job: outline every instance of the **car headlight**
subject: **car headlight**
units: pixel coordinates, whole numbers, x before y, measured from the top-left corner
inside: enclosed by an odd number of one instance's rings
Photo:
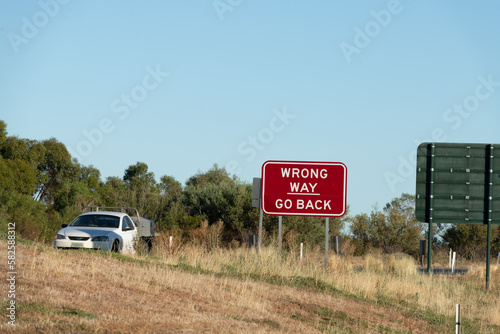
[[[55,239],[66,239],[66,236],[65,236],[61,234],[56,234]]]
[[[109,237],[107,236],[99,236],[92,238],[92,241],[109,241]]]

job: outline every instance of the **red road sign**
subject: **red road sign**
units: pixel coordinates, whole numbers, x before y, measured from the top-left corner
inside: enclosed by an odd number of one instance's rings
[[[347,167],[341,162],[312,162],[290,161],[266,161],[262,167],[262,194],[261,199],[263,212],[269,215],[337,217],[343,216],[346,211]]]

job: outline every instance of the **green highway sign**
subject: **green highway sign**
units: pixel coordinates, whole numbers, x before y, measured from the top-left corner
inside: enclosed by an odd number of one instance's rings
[[[417,153],[416,196],[416,218],[422,222],[464,224],[487,224],[488,220],[492,224],[500,225],[500,144],[473,144],[451,143],[423,143],[418,146]]]
[[[418,220],[429,224],[428,233],[428,256],[427,273],[431,272],[432,223],[473,224],[482,224],[487,225],[486,290],[489,290],[491,234],[491,226],[495,224],[500,225],[500,144],[427,143],[421,143],[417,149],[416,204],[415,212]]]

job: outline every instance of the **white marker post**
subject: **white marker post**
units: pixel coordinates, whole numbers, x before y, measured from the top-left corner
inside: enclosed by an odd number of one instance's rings
[[[456,334],[460,334],[460,317],[461,319],[460,310],[460,304],[456,304],[456,323],[455,332]]]
[[[454,276],[455,267],[456,257],[456,252],[453,252],[452,267],[451,276]]]
[[[300,261],[302,261],[303,257],[303,243],[301,243],[300,246]]]

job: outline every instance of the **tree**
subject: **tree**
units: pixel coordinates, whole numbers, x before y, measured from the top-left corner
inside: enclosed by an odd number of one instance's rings
[[[215,163],[212,168],[204,173],[199,172],[194,176],[188,179],[184,192],[184,202],[190,216],[200,216],[211,224],[223,221],[224,225],[223,240],[228,242],[234,239],[242,240],[249,229],[253,228],[257,220],[255,210],[251,206],[251,196],[252,186],[240,181],[235,177],[231,177],[224,168],[219,168]]]
[[[60,186],[69,180],[75,169],[68,152],[63,144],[54,139],[42,141],[23,139],[13,136],[7,136],[6,123],[0,120],[0,208],[6,220],[16,222],[16,230],[24,237],[34,240],[51,240],[58,223],[53,218],[58,215],[52,215],[54,202],[54,195],[60,191]]]
[[[46,182],[47,178],[38,168],[44,159],[45,149],[42,143],[35,140],[21,139],[17,137],[5,137],[5,139],[0,147],[0,154],[3,159],[2,167],[4,176],[3,181],[5,189],[16,190],[24,194],[34,195],[40,187],[41,182]]]
[[[140,180],[145,181],[149,183],[154,182],[154,175],[152,172],[148,172],[148,165],[145,163],[141,162],[137,162],[135,165],[131,165],[126,169],[124,174],[123,181],[128,182],[132,182],[139,179]]]
[[[224,168],[220,168],[215,163],[211,169],[204,173],[199,172],[195,175],[189,178],[186,182],[186,187],[202,187],[207,185],[212,184],[218,185],[224,183],[232,183],[236,181],[236,178],[231,178],[228,172]]]
[[[31,196],[22,194],[15,192],[10,192],[0,188],[0,207],[6,212],[8,221],[16,223],[16,233],[19,233],[23,238],[27,238],[33,240],[47,241],[53,239],[53,229],[47,217],[45,204],[34,200]]]
[[[82,182],[83,183],[92,191],[97,191],[97,190],[102,184],[100,177],[100,171],[96,168],[91,165],[89,166],[85,166],[79,165],[78,181]]]
[[[32,166],[29,162],[21,159],[3,159],[0,155],[0,187],[11,192],[16,192],[22,194],[31,196],[35,193],[38,184],[37,173],[37,169]]]
[[[242,185],[226,181],[218,183],[203,183],[196,186],[187,186],[185,192],[186,203],[190,211],[190,215],[196,216],[200,216],[207,220],[211,224],[215,223],[221,220],[225,223],[225,240],[234,237],[238,237],[245,223],[241,219],[243,209],[241,205],[242,201],[241,196],[245,196],[245,191],[241,189]],[[251,201],[251,197],[247,200]]]
[[[179,223],[183,222],[181,218],[187,213],[184,204],[184,196],[181,183],[171,176],[164,175],[160,179],[159,189],[161,198],[160,203],[160,213],[157,226],[161,229],[167,230],[175,227],[179,227]],[[201,220],[194,224],[199,224]]]
[[[182,193],[182,186],[180,182],[176,180],[173,176],[164,175],[160,179],[160,186],[159,184],[160,193],[165,199],[168,203],[172,202],[176,202],[182,199],[183,194]]]
[[[7,138],[7,127],[6,123],[2,120],[0,120],[0,153],[1,153]]]
[[[454,224],[443,233],[443,241],[447,243],[450,247],[460,255],[470,260],[480,260],[486,258],[487,234],[487,226],[470,224]],[[492,226],[492,247],[491,252],[496,256],[496,252],[500,252],[500,228],[497,226]]]
[[[126,201],[129,206],[136,207],[141,215],[154,220],[160,216],[161,204],[161,197],[159,189],[155,179],[154,173],[148,171],[148,165],[142,162],[138,162],[134,165],[130,165],[125,171],[123,179],[126,193]]]
[[[414,196],[407,194],[402,194],[402,196],[394,199],[386,205],[382,212],[377,210],[371,212],[370,216],[365,215],[357,215],[354,220],[351,229],[353,236],[354,242],[357,247],[356,251],[358,254],[364,252],[370,247],[374,247],[382,249],[386,253],[390,253],[403,252],[414,256],[418,255],[418,245],[423,231],[423,227],[416,218],[414,213],[415,201]]]
[[[38,169],[40,172],[39,188],[37,190],[37,200],[42,201],[48,204],[52,204],[53,196],[57,191],[57,188],[63,183],[65,179],[73,177],[77,172],[78,168],[72,162],[71,157],[64,144],[59,142],[54,138],[42,141],[42,143],[45,150],[43,157],[38,165]]]
[[[125,188],[125,184],[121,178],[117,177],[108,177],[104,183],[98,190],[99,195],[101,199],[101,205],[106,206],[112,207],[129,206],[126,199]]]
[[[387,218],[383,229],[382,238],[379,243],[385,252],[392,253],[401,251],[411,255],[418,255],[419,243],[423,230],[423,226],[418,221],[415,216],[415,199],[414,195],[404,193],[398,198],[394,199],[384,207],[384,212]]]
[[[373,215],[376,214],[372,211],[371,217],[365,213],[359,214],[354,217],[352,221],[351,228],[351,232],[354,236],[353,241],[355,248],[354,255],[363,255],[368,251],[371,246],[372,240],[372,236],[375,235],[374,226],[370,223],[374,219]]]
[[[75,207],[80,210],[85,207],[95,204],[98,205],[101,201],[99,190],[101,186],[100,173],[97,169],[91,166],[82,166],[75,162],[75,174],[71,177],[67,177],[58,187],[53,196],[53,205],[56,210],[61,212],[68,207]]]

